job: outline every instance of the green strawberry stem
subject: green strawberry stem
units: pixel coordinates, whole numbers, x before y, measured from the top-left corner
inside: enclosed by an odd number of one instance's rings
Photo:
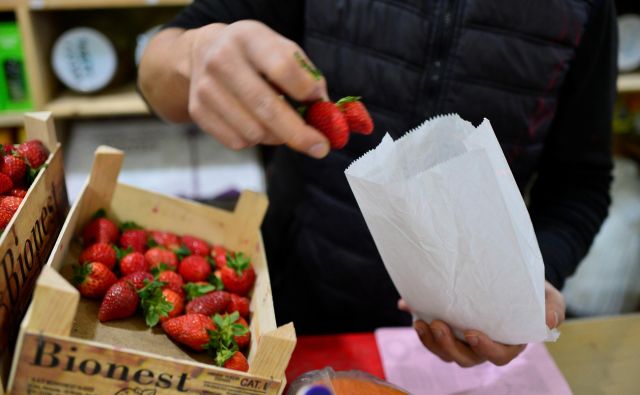
[[[245,255],[241,252],[237,252],[232,255],[228,253],[226,254],[227,262],[227,266],[232,269],[236,272],[238,276],[242,276],[243,271],[249,267],[250,262],[250,258]]]
[[[144,228],[133,221],[128,221],[123,223],[122,223],[120,227],[122,231],[127,230],[141,230]]]
[[[150,248],[157,247],[158,245],[158,244],[150,235],[147,240],[147,246]]]
[[[72,282],[77,285],[81,284],[86,278],[86,277],[90,275],[92,269],[91,265],[84,264],[82,265],[78,265],[73,267],[74,273],[72,278]]]
[[[296,52],[295,51],[294,56],[302,68],[303,68],[309,72],[315,80],[319,80],[321,79],[323,75],[322,75],[321,71],[312,65],[304,58],[300,52]]]
[[[184,245],[181,245],[178,249],[173,252],[177,255],[177,256],[179,260],[181,260],[188,256],[192,255],[191,254],[190,250]]]
[[[155,280],[152,282],[146,279],[144,280],[145,286],[137,292],[140,298],[140,304],[143,310],[146,324],[150,327],[153,327],[157,325],[161,317],[167,317],[169,313],[173,310],[173,304],[167,301],[163,295],[161,287],[166,284],[166,283]]]
[[[188,283],[182,286],[185,291],[187,299],[189,301],[195,298],[206,294],[215,290],[217,288],[212,284],[203,285],[192,283]]]
[[[92,219],[103,218],[106,216],[106,212],[104,208],[100,208],[93,214]]]
[[[351,102],[355,102],[360,101],[361,97],[359,96],[346,96],[337,101],[336,104],[339,107],[343,104]]]

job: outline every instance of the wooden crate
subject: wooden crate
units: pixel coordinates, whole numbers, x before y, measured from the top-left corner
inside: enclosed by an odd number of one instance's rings
[[[233,213],[116,183],[123,158],[122,152],[108,147],[99,147],[91,174],[79,198],[72,208],[46,267],[38,281],[33,301],[22,324],[9,385],[13,394],[73,393],[78,394],[159,394],[179,393],[256,395],[281,393],[285,383],[285,370],[296,343],[293,323],[277,328],[265,255],[259,230],[267,205],[265,195],[244,191]],[[147,329],[141,317],[101,324],[97,319],[98,303],[80,298],[77,290],[67,281],[69,268],[77,259],[80,248],[77,242],[78,234],[94,212],[105,207],[108,217],[117,221],[134,221],[149,229],[169,230],[178,234],[192,234],[250,255],[257,275],[251,303],[251,323],[252,341],[249,351],[249,373],[243,373],[214,366],[210,357],[193,354],[176,345],[159,328]],[[53,387],[61,392],[50,392]]]
[[[63,169],[63,156],[60,144],[57,140],[51,115],[47,113],[26,113],[24,119],[28,139],[40,139],[47,147],[51,153],[46,163],[46,168],[40,172],[32,184],[20,207],[0,237],[0,252],[2,268],[0,274],[0,380],[0,393],[2,393],[9,375],[13,350],[21,321],[30,302],[35,284],[42,267],[47,261],[60,231],[69,208]]]

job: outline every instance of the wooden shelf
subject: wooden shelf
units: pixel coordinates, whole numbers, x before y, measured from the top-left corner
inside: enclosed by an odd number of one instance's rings
[[[20,126],[24,125],[23,124],[23,113],[6,113],[0,112],[0,128],[10,127],[9,128]]]
[[[617,82],[618,92],[621,93],[627,93],[636,92],[640,93],[640,71],[635,73],[627,74],[620,74]]]
[[[29,5],[32,10],[76,9],[111,8],[143,7],[166,6],[181,6],[190,4],[193,0],[16,0]]]
[[[136,91],[134,85],[131,84],[126,86],[95,95],[86,95],[75,93],[68,91],[64,92],[45,106],[45,111],[51,111],[55,117],[63,118],[80,117],[109,116],[144,115],[149,114],[148,108],[142,99]]]

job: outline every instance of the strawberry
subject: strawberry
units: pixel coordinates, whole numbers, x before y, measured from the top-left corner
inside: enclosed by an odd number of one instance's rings
[[[227,260],[227,266],[221,269],[221,279],[225,289],[231,292],[236,293],[241,296],[245,296],[251,289],[255,281],[255,272],[250,263],[250,259],[242,253],[234,253],[233,255],[229,254]]]
[[[22,202],[23,198],[11,196],[4,196],[0,197],[0,209],[7,211],[13,214],[17,211],[19,207]]]
[[[149,247],[160,246],[164,247],[170,250],[176,250],[180,248],[180,238],[176,235],[172,233],[168,232],[160,231],[150,231],[149,237],[150,237],[149,243]],[[157,245],[152,245],[154,243]]]
[[[208,331],[217,329],[211,317],[201,314],[188,314],[169,319],[162,323],[162,327],[166,334],[173,340],[179,343],[187,346],[197,351],[202,351],[208,344],[210,340],[210,336]]]
[[[214,291],[215,291],[216,287],[210,283],[203,281],[198,282],[191,282],[186,284],[182,287],[186,293],[186,298],[190,301],[195,298],[201,296],[205,295]]]
[[[23,188],[19,187],[15,187],[9,191],[8,194],[8,195],[16,197],[24,198],[26,196],[27,192],[27,190]]]
[[[4,229],[8,225],[12,218],[14,213],[10,212],[6,210],[0,209],[0,229]]]
[[[117,278],[113,272],[106,266],[98,262],[92,262],[87,264],[74,267],[74,274],[72,281],[78,288],[82,296],[89,298],[102,298],[110,287],[117,282]]]
[[[27,169],[26,163],[23,158],[17,155],[4,155],[0,164],[0,172],[10,177],[14,184],[20,183],[24,179]]]
[[[192,255],[183,259],[179,266],[178,271],[179,273],[186,281],[191,282],[204,281],[208,278],[211,273],[211,268],[206,258],[198,255]]]
[[[347,96],[339,100],[336,104],[343,113],[351,132],[367,135],[372,134],[374,127],[373,122],[368,111],[360,100],[360,97]]]
[[[12,155],[16,153],[14,146],[10,144],[5,144],[1,145],[3,152],[7,155]]]
[[[243,349],[249,346],[251,338],[251,333],[249,329],[249,325],[245,319],[240,316],[234,323],[234,324],[243,326],[246,330],[246,333],[239,335],[234,335],[234,340],[239,348]]]
[[[343,114],[334,102],[328,101],[317,101],[309,106],[306,112],[305,121],[311,126],[315,128],[326,136],[330,142],[331,148],[336,149],[342,148],[347,144],[349,137],[349,127]]]
[[[94,215],[94,219],[85,226],[82,232],[82,236],[85,247],[86,246],[99,242],[112,244],[116,242],[120,233],[115,223],[108,219],[103,217],[104,215],[104,210],[100,210]]]
[[[157,276],[157,280],[161,282],[166,283],[161,287],[164,289],[170,289],[179,294],[184,296],[184,291],[182,288],[184,284],[183,278],[177,273],[172,271],[161,271]]]
[[[19,144],[16,151],[24,157],[27,163],[30,167],[34,169],[38,168],[43,165],[46,161],[49,155],[48,149],[44,146],[42,142],[38,140],[32,140]]]
[[[160,322],[163,322],[171,318],[178,316],[183,312],[184,308],[184,296],[170,289],[163,289],[162,294],[165,300],[170,303],[174,308],[168,312],[167,316],[160,316]]]
[[[125,229],[120,237],[119,244],[121,248],[125,249],[130,247],[136,252],[144,253],[147,248],[147,236],[145,231],[141,229]]]
[[[172,290],[161,290],[163,283],[156,280],[152,282],[147,282],[143,288],[137,291],[137,293],[140,298],[140,304],[144,313],[145,321],[148,326],[153,327],[158,324],[162,317],[168,317],[171,312],[177,307],[182,311],[183,301],[180,302],[180,306],[175,306],[169,301],[165,295],[165,291],[169,291],[175,294],[170,296],[171,299],[176,295],[181,298],[183,298]]]
[[[168,270],[175,271],[178,265],[178,259],[175,253],[161,247],[153,247],[144,253],[145,259],[150,269],[158,268],[162,263],[166,266]]]
[[[128,281],[138,290],[142,289],[147,283],[151,282],[155,279],[152,274],[145,271],[141,271],[137,272],[131,273],[121,278],[120,281]]]
[[[101,304],[98,315],[98,319],[102,322],[120,319],[129,317],[135,314],[140,300],[135,288],[130,282],[124,281],[119,281],[112,285],[107,291]]]
[[[109,268],[109,270],[113,270],[116,263],[117,258],[115,249],[109,244],[105,243],[97,243],[88,247],[83,250],[79,257],[79,261],[81,264],[89,262],[99,262],[103,264]]]
[[[250,301],[248,298],[244,297],[231,293],[230,296],[230,301],[225,312],[229,313],[238,312],[240,316],[244,318],[248,318],[250,313],[250,307],[249,309]]]
[[[211,252],[210,256],[214,259],[216,268],[219,269],[227,265],[227,259],[226,257],[228,252],[227,251],[224,247],[220,246],[214,246],[211,250]]]
[[[203,240],[189,235],[182,236],[182,244],[189,250],[191,254],[205,257],[205,256],[209,255],[210,250],[210,246],[207,242]]]
[[[217,313],[225,312],[230,300],[229,292],[221,291],[215,291],[195,298],[188,303],[186,307],[186,314],[194,314],[196,313],[203,314],[210,316]]]
[[[229,369],[246,372],[249,370],[249,366],[246,357],[240,352],[236,350],[223,348],[217,352],[216,357],[216,365]]]
[[[148,265],[143,254],[139,252],[130,252],[123,257],[120,261],[120,273],[124,276],[140,271],[145,272],[149,271]]]
[[[9,191],[13,188],[13,182],[9,176],[3,173],[0,173],[0,194],[3,194]]]

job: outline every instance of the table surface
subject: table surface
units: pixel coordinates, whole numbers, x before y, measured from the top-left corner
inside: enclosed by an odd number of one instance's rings
[[[575,319],[566,321],[561,327],[561,338],[555,343],[547,343],[547,348],[575,394],[580,395],[640,395],[640,313],[619,316],[585,319]],[[302,373],[312,370],[331,366],[336,370],[361,370],[382,378],[385,378],[373,333],[310,336],[300,336],[287,371],[287,378],[290,383]]]

